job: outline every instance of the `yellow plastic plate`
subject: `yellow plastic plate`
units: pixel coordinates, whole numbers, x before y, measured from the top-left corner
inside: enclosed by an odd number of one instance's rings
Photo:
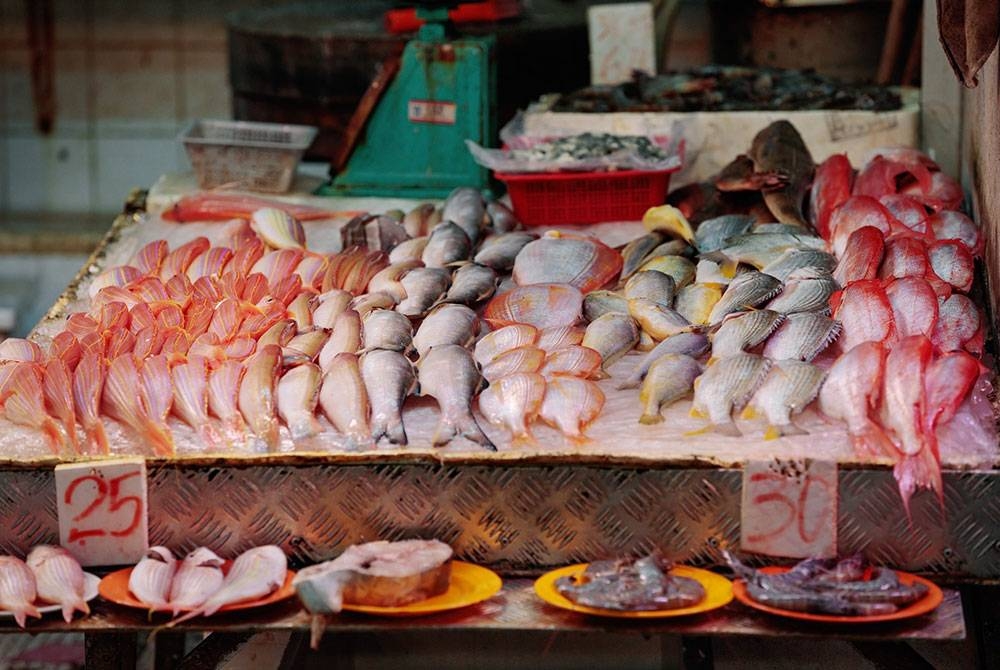
[[[685,566],[676,566],[670,571],[671,575],[690,578],[699,582],[707,594],[702,601],[690,607],[659,610],[637,611],[623,611],[588,607],[575,603],[559,593],[555,587],[556,580],[562,577],[574,577],[583,573],[589,564],[577,564],[554,570],[542,575],[534,584],[536,594],[546,602],[557,607],[576,612],[598,616],[637,619],[675,617],[691,615],[710,611],[724,606],[733,600],[732,583],[726,578],[706,570]]]
[[[360,605],[344,603],[342,609],[346,611],[385,616],[418,616],[432,614],[465,607],[487,600],[501,590],[502,580],[495,572],[483,567],[460,561],[452,561],[449,589],[444,593],[425,600],[398,607],[387,607]]]

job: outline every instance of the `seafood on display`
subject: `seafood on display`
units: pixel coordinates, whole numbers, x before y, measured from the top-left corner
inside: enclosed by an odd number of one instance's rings
[[[724,552],[725,558],[737,576],[743,580],[749,597],[759,603],[780,609],[803,612],[844,616],[866,616],[891,614],[923,598],[929,589],[921,582],[908,584],[901,581],[899,575],[892,569],[872,565],[859,554],[841,560],[812,558],[801,561],[786,572],[770,573],[756,570],[745,565],[728,552]]]
[[[60,546],[36,545],[23,561],[18,557],[7,555],[0,556],[0,611],[10,612],[19,627],[26,628],[28,617],[41,618],[41,608],[51,605],[58,606],[65,622],[70,624],[75,612],[80,612],[85,616],[90,614],[90,608],[87,602],[86,582],[87,576],[76,559],[67,551]],[[90,579],[97,579],[90,575]]]
[[[647,611],[676,609],[694,606],[703,600],[706,595],[704,588],[698,581],[690,578],[671,574],[674,564],[658,555],[654,554],[636,560],[624,559],[591,562],[579,575],[562,577],[556,580],[555,587],[558,593],[577,604],[594,608],[622,611]]]

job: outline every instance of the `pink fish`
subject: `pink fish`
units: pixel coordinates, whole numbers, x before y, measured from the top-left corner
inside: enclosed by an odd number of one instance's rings
[[[251,269],[252,274],[258,272],[264,274],[270,285],[276,284],[279,280],[293,273],[303,257],[303,250],[288,248],[271,251],[263,255]]]
[[[196,258],[187,269],[187,276],[193,282],[202,277],[207,275],[217,277],[221,275],[234,255],[232,249],[222,246],[211,247]]]
[[[251,241],[245,242],[242,246],[237,247],[233,257],[226,266],[223,275],[231,273],[243,277],[251,273],[251,269],[265,253],[265,245],[259,239],[255,238]]]
[[[196,258],[209,249],[210,243],[207,238],[199,236],[176,248],[167,255],[160,268],[159,275],[160,279],[165,282],[169,280],[175,275],[184,274]]]
[[[889,212],[893,217],[909,229],[921,235],[926,235],[929,229],[928,222],[928,213],[925,207],[913,197],[907,195],[891,194],[880,197],[879,201]]]
[[[925,192],[931,188],[931,174],[927,167],[919,162],[909,162],[905,163],[890,159],[880,155],[875,155],[860,171],[855,182],[853,191],[855,195],[863,195],[878,198],[882,196],[899,193],[903,189],[912,185],[918,188],[920,192]]]
[[[881,457],[898,458],[898,452],[877,422],[872,419],[872,412],[878,408],[883,380],[886,349],[880,341],[866,341],[858,344],[839,357],[830,369],[818,396],[819,406],[822,412],[831,418],[843,421],[847,424],[848,434],[855,454],[860,458],[869,459]]]
[[[157,277],[149,276],[141,279],[129,285],[128,289],[136,302],[157,303],[166,302],[170,300],[170,295],[166,288],[166,284]],[[127,304],[130,310],[135,304]],[[108,290],[113,287],[107,289],[103,289],[101,293]]]
[[[862,280],[848,284],[846,288],[832,295],[830,301],[834,318],[842,323],[843,329],[838,341],[842,351],[849,351],[862,342],[871,341],[890,343],[896,338],[896,327],[894,321],[893,310],[882,284],[876,280]]]
[[[82,350],[80,344],[75,335],[68,331],[62,331],[54,337],[51,343],[49,351],[49,356],[53,358],[57,358],[63,361],[67,366],[70,372],[75,370],[82,355]]]
[[[77,312],[69,315],[66,321],[66,330],[76,337],[79,338],[86,334],[95,333],[98,329],[98,324],[96,320],[86,313]]]
[[[830,218],[833,210],[847,200],[851,195],[853,172],[850,162],[845,154],[834,154],[817,166],[812,188],[810,207],[812,222],[819,235],[825,239],[829,239],[830,233]]]
[[[0,609],[5,609],[13,612],[15,620],[20,627],[25,628],[27,616],[40,619],[41,615],[34,603],[37,596],[36,580],[34,574],[28,566],[21,560],[11,556],[0,556]]]
[[[585,428],[597,418],[605,403],[605,394],[595,382],[574,377],[559,376],[548,381],[539,415],[544,422],[561,431],[569,443],[576,445],[584,444],[589,441],[584,432]]]
[[[892,349],[886,358],[880,414],[880,422],[902,454],[902,460],[896,465],[894,472],[905,507],[909,514],[909,502],[914,492],[920,488],[929,488],[941,495],[941,477],[934,453],[934,445],[930,444],[925,429],[924,418],[926,414],[925,373],[933,357],[933,348],[930,340],[921,334],[902,338]]]
[[[247,424],[269,449],[275,449],[279,442],[278,422],[276,412],[275,387],[281,364],[281,348],[276,345],[268,345],[258,349],[256,353],[244,362],[245,372],[239,386],[238,397],[238,407]]]
[[[979,311],[974,302],[966,296],[959,294],[955,294],[939,302],[938,309],[938,318],[931,336],[932,341],[939,351],[946,352],[958,351],[967,348],[967,344],[980,332],[981,322]]]
[[[135,267],[126,265],[113,267],[96,276],[89,286],[88,291],[89,295],[93,299],[101,289],[109,286],[124,287],[145,275],[145,272]]]
[[[223,299],[222,288],[222,282],[221,278],[207,276],[203,276],[194,281],[192,285],[192,299],[202,299],[214,304]]]
[[[865,279],[875,279],[884,256],[884,235],[878,228],[871,226],[865,226],[855,230],[849,237],[846,248],[835,269],[833,275],[834,279],[842,286],[846,286],[852,282]]]
[[[939,240],[954,239],[962,241],[975,256],[979,256],[982,252],[984,239],[978,226],[967,216],[961,212],[945,210],[932,215],[928,220],[931,231],[935,239]]]
[[[913,335],[929,336],[933,333],[938,317],[938,298],[933,288],[923,277],[906,277],[886,283],[885,292],[892,309],[897,335],[901,338]]]
[[[74,407],[72,384],[72,376],[66,363],[61,358],[52,358],[44,365],[42,388],[47,411],[49,415],[59,420],[72,448],[75,453],[80,453],[79,444],[76,432],[76,415]]]
[[[202,191],[195,194],[182,197],[170,208],[162,213],[163,220],[180,222],[197,221],[227,221],[231,219],[249,219],[255,211],[265,208],[275,208],[287,213],[300,221],[307,221],[331,219],[350,219],[365,212],[351,211],[334,211],[253,196],[212,191]]]
[[[165,287],[171,301],[182,311],[186,310],[192,298],[193,292],[193,284],[186,274],[176,274],[166,282]]]
[[[934,274],[939,278],[960,291],[967,292],[971,289],[974,275],[974,258],[967,246],[959,240],[950,239],[937,241],[930,246],[928,252],[929,262]]]
[[[170,429],[167,424],[167,419],[173,403],[173,396],[171,388],[171,375],[169,357],[166,353],[149,357],[143,360],[139,369],[139,373],[141,384],[139,388],[140,400],[150,420],[159,426],[162,431],[169,434]]]
[[[959,182],[943,172],[932,172],[929,185],[925,187],[921,184],[912,184],[899,192],[913,196],[929,207],[936,211],[957,209],[964,199],[964,192]]]
[[[64,619],[67,623],[71,622],[75,611],[79,611],[86,615],[90,615],[90,609],[84,597],[85,577],[81,566],[71,554],[61,547],[56,546],[38,545],[31,550],[26,559],[26,563],[36,577],[37,595],[41,600],[60,605]]]
[[[165,547],[156,546],[150,548],[145,557],[131,571],[128,584],[129,591],[140,601],[149,607],[150,612],[167,610],[170,597],[171,584],[177,569],[177,562],[170,550]]]
[[[105,413],[112,418],[128,426],[140,436],[148,441],[155,454],[162,456],[172,455],[174,451],[173,439],[170,432],[151,418],[141,399],[139,374],[133,356],[123,355],[111,360],[105,382],[102,407]]]
[[[294,272],[301,277],[304,286],[319,289],[328,266],[328,261],[326,256],[306,251]]]
[[[243,364],[235,360],[225,360],[214,370],[209,374],[208,391],[208,402],[211,413],[222,420],[228,436],[231,441],[245,433],[246,425],[237,403],[238,394],[244,370]]]
[[[158,239],[147,244],[138,251],[129,264],[135,267],[144,275],[153,275],[158,274],[161,266],[169,251],[168,243],[162,239]]]
[[[895,237],[888,241],[885,248],[884,257],[878,276],[883,279],[910,277],[924,277],[930,272],[930,264],[926,244],[919,240],[911,237]]]
[[[830,245],[835,256],[839,258],[844,255],[849,238],[854,231],[865,226],[872,226],[878,229],[884,236],[888,236],[893,230],[891,214],[873,197],[856,195],[845,201],[832,212],[830,219]],[[897,221],[897,226],[903,227]]]
[[[478,396],[479,410],[491,423],[505,427],[511,433],[512,445],[525,444],[529,445],[537,443],[528,426],[538,417],[546,391],[546,379],[536,372],[511,374],[497,379]]]
[[[144,300],[136,295],[131,288],[126,288],[114,286],[106,286],[99,291],[93,298],[91,303],[93,308],[99,309],[109,303],[116,302],[120,302],[131,308],[138,304]]]
[[[179,615],[181,611],[190,610],[200,607],[222,586],[224,579],[222,568],[225,561],[207,547],[198,547],[186,556],[174,576],[170,587],[169,606],[174,616]]]
[[[208,417],[208,369],[205,359],[189,355],[188,362],[174,367],[171,371],[173,386],[173,410],[180,418],[197,432],[204,446],[211,451],[222,447],[223,441]]]
[[[18,338],[8,338],[0,342],[0,360],[8,360],[41,363],[45,358],[41,349],[36,343],[26,339]]]
[[[99,415],[99,409],[104,387],[106,373],[101,355],[95,352],[86,352],[82,357],[74,372],[72,388],[76,413],[84,429],[89,444],[97,449],[98,453],[107,454],[111,452],[104,426]]]
[[[42,432],[52,453],[58,456],[66,440],[60,427],[46,411],[43,400],[43,386],[42,371],[36,363],[18,362],[14,366],[3,388],[3,393],[6,397],[3,408],[6,418],[13,423],[31,428]]]

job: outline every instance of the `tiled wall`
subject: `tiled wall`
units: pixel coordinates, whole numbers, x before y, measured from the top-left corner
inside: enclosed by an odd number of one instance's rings
[[[228,11],[257,4],[254,0],[54,0],[56,120],[53,133],[46,137],[35,131],[24,0],[0,0],[0,212],[13,215],[41,212],[64,214],[116,212],[132,187],[149,185],[164,171],[187,169],[187,160],[175,137],[187,120],[197,117],[229,118],[231,112],[224,17]]]

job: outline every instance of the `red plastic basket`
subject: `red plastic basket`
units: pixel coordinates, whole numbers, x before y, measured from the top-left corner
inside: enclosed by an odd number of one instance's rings
[[[679,168],[669,170],[651,171],[630,170],[593,172],[523,173],[495,173],[495,177],[507,185],[515,214],[524,224],[533,226],[595,223],[611,221],[639,221],[648,208],[665,203],[671,174]]]

